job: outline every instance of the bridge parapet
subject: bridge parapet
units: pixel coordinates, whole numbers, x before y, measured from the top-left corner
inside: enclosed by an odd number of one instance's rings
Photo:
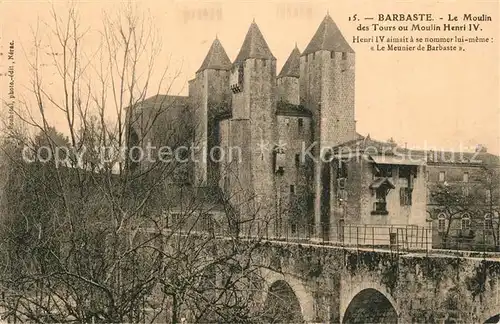
[[[411,322],[440,323],[447,319],[452,319],[459,323],[483,323],[500,312],[500,258],[481,258],[466,256],[435,255],[423,253],[400,254],[389,251],[373,251],[320,245],[279,242],[268,242],[263,244],[262,254],[280,275],[280,280],[289,281],[290,286],[302,286],[307,293],[296,293],[300,305],[310,305],[313,297],[312,318],[311,307],[307,306],[307,314],[303,313],[305,321],[312,322],[344,323],[357,322],[352,316],[353,308],[364,308],[355,310],[356,316],[366,316],[364,321],[376,321],[375,316],[383,316],[383,322]],[[371,308],[374,298],[379,298],[378,305],[386,304],[387,311],[380,313]]]

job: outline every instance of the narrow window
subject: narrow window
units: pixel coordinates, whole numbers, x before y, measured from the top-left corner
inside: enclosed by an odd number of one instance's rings
[[[339,190],[345,190],[346,188],[346,178],[338,178],[337,181],[337,186]]]
[[[338,172],[339,170],[338,177],[341,178],[347,178],[348,176],[348,170],[347,163],[344,161],[340,161],[339,163],[339,167]]]
[[[333,51],[331,51],[330,54],[330,58],[333,59],[335,55]]]
[[[439,174],[439,182],[444,182],[445,180],[445,171],[440,171]]]
[[[464,230],[470,229],[471,224],[471,220],[468,214],[464,214],[461,219],[461,229]]]
[[[469,174],[468,172],[464,172],[463,177],[463,182],[469,182]]]
[[[244,66],[242,65],[241,64],[238,68],[238,83],[240,86],[240,88],[243,84],[244,78]]]
[[[402,187],[401,189],[400,187],[400,205],[403,206],[410,206],[412,203],[412,193],[411,188],[406,187]]]
[[[303,120],[304,119],[300,118],[298,120],[298,130],[299,134],[301,134],[303,130]]]
[[[445,214],[442,213],[438,215],[438,232],[445,232],[446,228],[446,218]]]
[[[341,70],[343,72],[345,72],[347,69],[347,54],[346,52],[342,52]]]
[[[381,187],[376,190],[376,200],[374,203],[372,214],[387,214],[387,209],[386,200],[387,192],[386,188]]]
[[[315,51],[312,55],[312,60],[316,59],[315,58]]]
[[[300,154],[295,154],[295,165],[298,169],[300,166]]]
[[[294,185],[290,185],[290,193],[295,193],[295,189]]]

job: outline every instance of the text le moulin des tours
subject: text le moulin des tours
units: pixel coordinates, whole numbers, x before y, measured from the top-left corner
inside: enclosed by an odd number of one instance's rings
[[[475,44],[492,44],[495,40],[484,32],[485,28],[492,23],[492,17],[486,14],[473,14],[469,13],[461,14],[448,14],[441,16],[434,15],[430,13],[381,13],[374,16],[364,16],[354,13],[348,20],[356,23],[357,35],[353,36],[353,44],[367,44],[371,50],[382,52],[405,51],[465,51],[468,45]]]

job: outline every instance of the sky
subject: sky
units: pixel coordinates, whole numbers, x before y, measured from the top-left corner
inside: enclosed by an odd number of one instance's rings
[[[219,38],[231,60],[235,58],[251,23],[254,18],[277,60],[278,72],[296,44],[303,51],[326,14],[330,14],[356,53],[356,80],[355,107],[358,132],[380,140],[392,138],[401,145],[410,148],[429,148],[459,150],[471,150],[478,144],[485,145],[490,153],[500,153],[499,69],[498,22],[498,1],[454,0],[428,1],[393,0],[363,1],[359,0],[317,1],[275,1],[271,0],[231,1],[178,0],[162,1],[143,0],[134,2],[138,7],[151,13],[153,22],[160,32],[163,46],[159,61],[170,64],[171,71],[179,70],[180,74],[170,89],[170,93],[187,95],[187,81],[193,78],[215,37]],[[65,12],[69,1],[4,1],[0,2],[0,52],[5,52],[10,40],[16,40],[16,93],[25,91],[29,75],[23,61],[32,42],[31,29],[39,19],[48,21],[52,4],[58,12]],[[446,17],[450,14],[460,16],[467,13],[491,15],[493,21],[481,23],[481,33],[425,32],[417,33],[357,31],[358,22],[349,21],[349,16],[370,17],[388,13],[430,13],[437,17]],[[353,44],[353,36],[391,36],[450,37],[461,35],[493,38],[493,44],[468,44],[463,52],[373,52],[368,44]],[[76,1],[83,24],[90,28],[89,49],[93,48],[97,34],[94,30],[102,24],[103,11],[116,13],[124,2],[116,0]],[[56,126],[64,124],[64,118],[55,110],[50,112],[53,122]],[[8,87],[4,76],[0,95],[4,97]],[[0,59],[0,69],[6,70],[5,54]],[[44,76],[50,80],[53,71],[48,68]]]

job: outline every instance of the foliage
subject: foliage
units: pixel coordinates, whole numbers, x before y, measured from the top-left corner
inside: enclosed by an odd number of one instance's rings
[[[435,219],[439,215],[445,215],[445,226],[444,230],[441,234],[444,245],[446,248],[451,235],[455,236],[463,242],[474,240],[476,236],[475,230],[479,229],[482,234],[493,237],[493,246],[498,248],[499,244],[500,220],[498,216],[500,211],[500,198],[499,194],[500,184],[500,172],[496,167],[490,166],[484,166],[473,181],[469,183],[452,184],[444,183],[432,188],[430,200],[433,207],[433,216]],[[456,231],[459,226],[460,221],[465,214],[469,215],[471,220],[470,225],[471,229],[466,231]],[[490,222],[486,220],[485,215],[489,215]]]
[[[189,111],[181,109],[182,115],[172,123],[181,106],[158,95],[167,69],[162,70],[155,61],[160,52],[154,28],[132,10],[121,12],[114,18],[105,15],[101,31],[102,43],[95,53],[84,53],[83,39],[86,33],[76,10],[72,7],[66,16],[52,12],[52,21],[46,24],[55,43],[54,50],[66,53],[54,62],[59,72],[53,85],[43,83],[38,61],[31,62],[32,74],[31,93],[35,103],[25,103],[28,117],[22,121],[36,131],[33,137],[15,138],[35,154],[42,146],[46,155],[25,161],[19,148],[10,152],[5,200],[6,212],[2,219],[0,249],[3,259],[0,271],[0,280],[5,296],[0,302],[3,319],[36,322],[180,322],[183,317],[192,322],[239,322],[260,321],[255,309],[254,296],[261,291],[260,265],[254,255],[259,239],[244,245],[238,234],[239,222],[230,205],[217,189],[207,188],[210,194],[204,195],[174,179],[184,176],[191,166],[177,161],[166,163],[151,160],[134,166],[121,150],[131,144],[141,146],[150,139],[175,148],[193,140]],[[156,97],[161,101],[142,109],[145,97],[153,91],[151,74],[160,71]],[[55,129],[50,118],[50,106],[61,112],[66,122],[65,129]],[[35,57],[42,54],[41,32],[34,30]],[[51,158],[60,148],[66,148],[63,165]],[[103,154],[103,148],[110,149],[109,155]]]

